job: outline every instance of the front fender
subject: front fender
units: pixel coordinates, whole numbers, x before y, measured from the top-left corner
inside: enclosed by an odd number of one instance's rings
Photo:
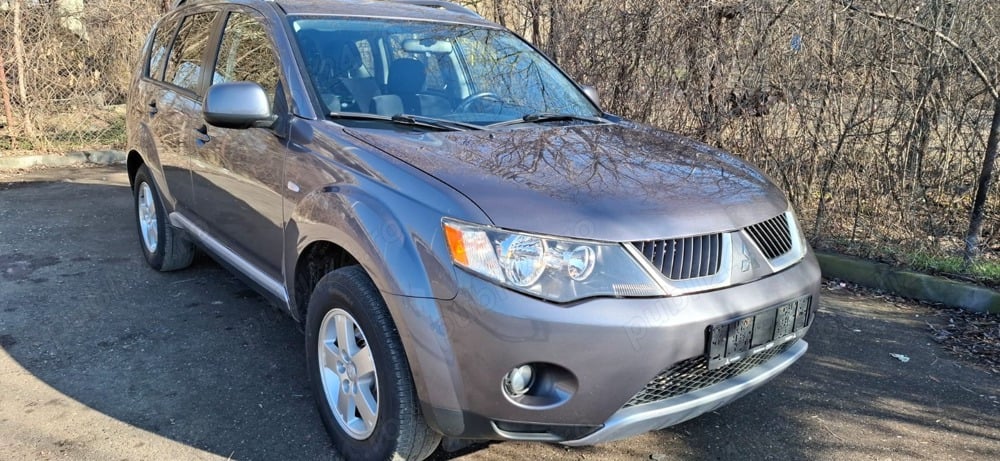
[[[416,203],[403,204],[393,208],[356,185],[327,186],[310,194],[300,201],[290,218],[286,232],[286,267],[290,268],[285,277],[291,293],[295,293],[294,276],[298,257],[311,244],[322,241],[336,244],[353,256],[372,278],[379,290],[387,294],[423,298],[453,299],[457,293],[454,277],[454,267],[446,260],[448,254],[441,230],[440,217]]]
[[[286,230],[287,253],[292,260],[285,262],[293,269],[284,275],[292,293],[296,293],[294,270],[298,255],[315,242],[326,241],[336,244],[352,255],[371,277],[382,293],[398,331],[407,357],[410,362],[417,393],[425,404],[429,424],[446,434],[461,434],[465,429],[458,400],[455,377],[452,372],[455,360],[449,344],[443,316],[438,307],[438,299],[455,299],[458,292],[454,269],[444,240],[440,214],[416,202],[391,206],[355,186],[330,186],[307,196],[298,204]]]

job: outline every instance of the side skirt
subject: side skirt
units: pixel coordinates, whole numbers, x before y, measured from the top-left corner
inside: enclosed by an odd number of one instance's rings
[[[234,252],[179,212],[174,211],[169,216],[171,224],[184,230],[197,243],[224,264],[246,279],[261,290],[263,294],[279,304],[284,310],[288,311],[290,299],[287,291],[282,282],[271,277],[254,265]]]

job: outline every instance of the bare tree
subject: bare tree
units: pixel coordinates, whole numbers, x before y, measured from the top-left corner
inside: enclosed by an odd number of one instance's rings
[[[13,130],[12,125],[14,121],[9,87],[7,81],[7,77],[5,67],[5,61],[2,53],[0,53],[0,95],[2,98],[5,120],[5,124],[11,140],[11,146],[16,145],[17,137]]]
[[[861,12],[876,18],[890,21],[914,28],[927,33],[932,41],[932,45],[927,52],[933,54],[933,44],[940,40],[958,51],[980,80],[985,89],[995,101],[995,108],[987,143],[981,162],[981,166],[967,232],[964,241],[964,261],[968,265],[975,259],[979,252],[979,241],[982,231],[986,203],[993,181],[1000,125],[1000,85],[996,79],[987,74],[982,61],[986,59],[978,57],[975,42],[964,46],[944,31],[939,9],[954,10],[953,5],[949,3],[931,2],[932,8],[939,8],[934,25],[924,25],[913,20],[881,11],[862,9],[849,0],[842,0],[849,9]],[[926,147],[928,124],[925,102],[930,92],[930,87],[938,75],[937,66],[927,66],[920,78],[918,89],[921,103],[917,118],[911,126],[909,140],[907,170],[913,171],[912,176],[918,176],[920,159]],[[917,143],[913,144],[913,138],[920,138]]]
[[[786,189],[816,247],[902,263],[913,254],[1000,260],[1000,202],[991,183],[995,168],[1000,77],[1000,3],[988,0],[838,0],[815,2],[788,0],[572,0],[464,0],[467,5],[529,39],[579,82],[596,86],[603,95],[603,110],[698,139],[752,161]],[[169,0],[87,0],[81,10],[79,0],[28,1],[0,0],[0,57],[6,59],[11,108],[8,122],[22,137],[33,131],[38,148],[57,149],[101,145],[122,146],[123,105],[146,30],[173,3]],[[65,21],[78,20],[86,39]]]
[[[19,99],[22,109],[22,117],[21,124],[25,135],[30,139],[34,139],[34,130],[32,125],[30,111],[27,107],[28,96],[26,86],[26,79],[25,72],[26,70],[21,18],[22,4],[22,0],[13,0],[13,40],[15,59],[15,66],[17,74],[17,86]]]

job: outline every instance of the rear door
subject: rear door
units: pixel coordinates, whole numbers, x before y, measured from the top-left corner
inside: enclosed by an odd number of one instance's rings
[[[179,202],[190,205],[191,193],[191,185],[186,158],[177,150],[180,132],[174,126],[179,121],[178,115],[173,109],[176,98],[175,89],[163,82],[164,69],[182,17],[169,17],[160,22],[154,34],[144,75],[140,82],[136,100],[131,102],[130,109],[139,114],[138,120],[143,127],[144,132],[149,134],[150,145],[141,146],[148,162],[161,167],[151,169],[159,186],[163,198],[168,204],[170,209],[176,209]],[[158,175],[162,169],[163,177]]]
[[[283,131],[287,114],[279,63],[273,43],[262,16],[249,9],[235,9],[227,14],[217,52],[212,55],[213,70],[211,84],[245,81],[258,83],[267,93],[278,120],[273,128],[226,129],[208,125],[199,114],[195,131],[199,138],[192,153],[192,166],[196,216],[214,238],[275,280],[281,280],[282,237],[284,224],[282,207],[283,165],[286,154],[286,137]]]
[[[180,25],[169,51],[163,60],[162,73],[158,70],[159,82],[158,87],[150,96],[146,104],[153,120],[152,126],[159,144],[160,158],[165,177],[167,188],[175,201],[173,208],[182,211],[193,207],[193,199],[189,153],[193,143],[190,131],[194,128],[192,117],[201,117],[201,99],[204,93],[203,81],[207,47],[218,12],[214,11],[201,11],[180,18]],[[151,61],[159,62],[158,54],[153,54]],[[153,53],[162,53],[154,46]]]

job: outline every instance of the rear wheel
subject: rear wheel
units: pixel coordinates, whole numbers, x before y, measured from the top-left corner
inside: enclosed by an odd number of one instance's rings
[[[440,436],[428,427],[422,417],[408,364],[400,340],[383,299],[369,277],[357,265],[332,271],[319,281],[310,299],[306,323],[306,345],[309,378],[322,420],[337,450],[346,460],[421,460],[429,456],[439,444]]]
[[[168,223],[166,213],[161,201],[159,192],[151,178],[148,168],[143,164],[136,173],[133,183],[134,207],[141,249],[148,264],[155,269],[161,271],[171,271],[186,268],[191,264],[194,254],[194,249],[192,243],[184,238],[179,231]]]

